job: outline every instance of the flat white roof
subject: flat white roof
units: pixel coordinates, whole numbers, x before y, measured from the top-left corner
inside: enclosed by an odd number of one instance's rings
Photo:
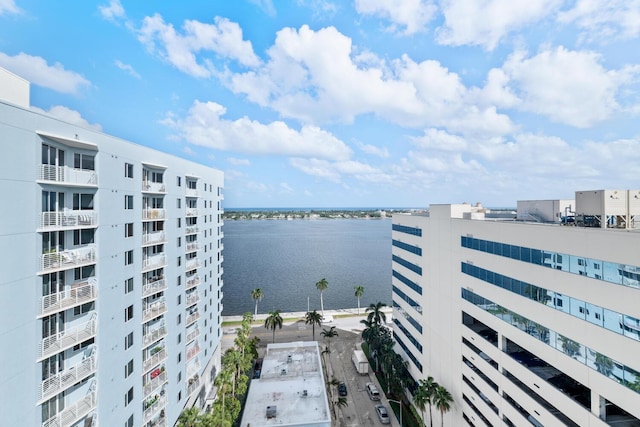
[[[300,342],[269,344],[263,362],[260,378],[251,381],[243,416],[241,427],[278,426],[331,425],[331,418],[325,386],[319,350],[317,342]],[[267,407],[275,407],[275,417],[267,418]]]

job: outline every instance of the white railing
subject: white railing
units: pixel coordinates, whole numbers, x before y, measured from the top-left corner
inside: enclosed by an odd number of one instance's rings
[[[39,357],[42,358],[48,357],[60,351],[78,344],[96,335],[96,320],[93,319],[77,326],[42,339],[39,350]]]
[[[196,355],[200,353],[200,349],[199,345],[195,345],[195,346],[188,350],[187,353],[187,361],[189,361],[195,357]]]
[[[166,265],[166,258],[164,254],[163,254],[151,257],[144,257],[143,260],[142,266],[143,270],[155,269],[163,266]]]
[[[97,366],[95,353],[85,359],[80,363],[70,367],[52,376],[41,382],[39,389],[39,394],[40,400],[46,400],[87,377],[95,372]]]
[[[168,286],[165,279],[159,279],[152,282],[143,285],[142,296],[144,298],[159,292],[166,290]]]
[[[153,233],[149,233],[143,234],[142,239],[142,244],[144,245],[161,243],[166,242],[166,236],[165,232],[157,232]]]
[[[167,427],[167,421],[165,417],[163,415],[156,420],[155,421],[151,421],[151,424],[147,427]]]
[[[166,211],[163,209],[143,209],[142,212],[142,220],[161,219],[165,219]]]
[[[94,277],[88,281],[75,284],[69,289],[56,293],[41,297],[40,304],[40,315],[43,316],[64,310],[97,299],[97,281]]]
[[[186,295],[186,299],[185,297],[187,307],[192,305],[195,304],[200,301],[200,297],[198,293],[197,292],[193,292],[191,293]]]
[[[153,303],[147,308],[143,310],[143,322],[146,322],[163,314],[167,311],[166,303],[163,299],[162,301],[157,301]]]
[[[43,229],[48,228],[68,228],[91,227],[97,226],[97,212],[90,210],[67,210],[63,211],[41,212],[39,227]]]
[[[186,339],[186,343],[188,343],[196,338],[200,335],[200,331],[199,328],[196,327],[196,328],[188,333],[187,332]]]
[[[195,234],[199,232],[199,230],[197,226],[189,226],[185,228],[185,234],[189,235],[190,234]]]
[[[59,269],[67,269],[86,264],[95,263],[96,259],[96,255],[95,246],[92,244],[81,248],[61,251],[56,250],[52,252],[42,254],[40,257],[40,270],[43,271]]]
[[[143,362],[143,374],[149,371],[153,367],[157,365],[161,362],[167,358],[166,348],[162,348],[162,349],[158,351],[148,358]]]
[[[96,171],[76,169],[66,166],[40,165],[39,175],[38,179],[46,181],[83,185],[96,186],[97,184],[97,175]]]
[[[200,380],[198,376],[189,380],[188,386],[187,389],[187,396],[189,396],[200,387]]]
[[[166,188],[164,184],[163,183],[159,183],[147,181],[143,181],[142,184],[142,191],[145,192],[160,193],[164,193],[166,192]]]
[[[97,398],[96,392],[92,391],[82,399],[67,407],[53,417],[43,422],[41,427],[67,427],[71,426],[79,420],[88,415],[93,410],[96,408]]]
[[[201,266],[200,262],[198,258],[193,258],[185,263],[185,265],[186,271],[187,271],[199,268]]]
[[[200,318],[200,314],[199,312],[195,312],[195,313],[189,315],[186,319],[186,325],[188,326],[199,319]]]
[[[194,287],[201,283],[198,275],[197,274],[192,276],[186,280],[186,289],[189,289]]]
[[[186,244],[186,252],[191,252],[196,251],[200,249],[199,243],[197,242],[190,242]]]
[[[159,328],[147,333],[143,334],[143,348],[148,346],[153,343],[166,336],[167,332],[166,325],[163,323]]]
[[[186,197],[199,197],[199,193],[197,189],[187,188],[186,187],[185,193]]]
[[[156,396],[156,401],[144,410],[143,415],[143,424],[149,422],[154,416],[158,414],[160,410],[167,406],[167,399],[165,395],[161,396]]]
[[[166,372],[162,372],[160,375],[146,383],[143,388],[144,399],[146,398],[154,391],[167,381],[167,376]]]
[[[186,212],[185,213],[187,217],[191,217],[199,215],[198,214],[198,210],[195,208],[186,208]]]
[[[197,377],[201,367],[201,366],[199,361],[197,357],[196,359],[190,362],[187,366],[186,370],[187,378],[193,378]]]

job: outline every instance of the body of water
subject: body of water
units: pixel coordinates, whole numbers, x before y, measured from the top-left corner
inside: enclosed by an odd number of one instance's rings
[[[337,219],[332,220],[266,220],[226,221],[223,227],[224,259],[223,315],[238,315],[248,311],[254,312],[254,302],[249,295],[254,288],[262,288],[264,296],[258,307],[259,314],[278,309],[285,311],[306,311],[308,299],[310,308],[320,310],[320,294],[315,285],[322,277],[328,281],[328,289],[323,292],[324,309],[357,308],[357,300],[354,294],[354,285],[364,286],[364,295],[361,299],[362,308],[379,301],[391,304],[391,219],[377,220]]]

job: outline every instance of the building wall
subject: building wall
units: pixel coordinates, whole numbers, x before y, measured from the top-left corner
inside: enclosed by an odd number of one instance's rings
[[[85,425],[85,419],[94,419],[102,425],[124,425],[133,416],[132,425],[173,425],[185,404],[203,405],[211,384],[211,374],[219,371],[220,361],[222,210],[223,174],[219,171],[107,135],[75,126],[13,105],[0,102],[0,139],[6,152],[0,159],[0,189],[6,201],[0,205],[0,312],[0,338],[5,345],[0,353],[0,412],[7,425],[46,426],[41,404],[52,397],[64,402],[63,425]],[[64,288],[45,299],[64,320],[59,325],[60,339],[53,339],[43,328],[43,281],[44,276],[53,272],[65,272]],[[64,207],[58,214],[70,213],[77,222],[42,226],[44,190],[64,194]],[[43,255],[44,236],[48,232],[64,238],[66,255],[83,254],[95,247],[95,259],[75,258],[62,266],[42,268],[41,260],[59,260],[62,248],[52,248],[51,254]],[[41,179],[43,144],[64,150],[67,170],[64,178]],[[40,347],[44,337],[59,343],[71,336],[75,326],[94,323],[96,330],[86,339],[80,338],[75,346],[49,351],[46,358],[41,357]],[[97,184],[77,183],[72,179],[75,154],[93,156]],[[84,314],[80,308],[81,292],[76,288],[75,269],[78,265],[86,267],[87,282],[97,285],[86,301],[93,303]],[[65,385],[45,399],[39,391],[45,377],[51,375],[62,378],[76,375],[80,384]],[[166,262],[159,264],[155,290],[147,295],[142,293],[150,274],[145,272],[144,259],[164,255]],[[164,218],[144,218],[144,198],[159,200],[164,210]],[[143,188],[144,169],[162,175],[163,191]],[[72,212],[74,193],[94,196],[92,209]],[[145,321],[142,313],[157,301],[164,301],[166,310]],[[163,229],[166,236],[158,245],[145,243],[154,227]],[[186,324],[187,317],[197,309],[199,334]],[[145,393],[144,386],[153,375],[167,380]],[[42,372],[47,357],[59,357],[59,362],[46,375]],[[187,270],[187,257],[194,253],[201,266]],[[163,346],[166,357],[151,358],[150,349]],[[88,366],[91,356],[97,362],[88,373],[78,368]],[[187,233],[188,222],[193,222],[199,230],[191,235]],[[200,280],[187,283],[187,274],[195,271]],[[125,177],[125,163],[132,164],[133,177]],[[125,209],[125,196],[133,196],[132,209]],[[151,333],[161,323],[165,324],[166,336],[159,332]],[[153,401],[158,398],[144,417],[145,401]],[[126,349],[125,337],[133,333],[133,344]],[[187,190],[187,181],[195,181],[195,191]],[[126,237],[127,224],[132,224],[133,236]],[[88,235],[95,232],[92,243],[82,242]],[[88,411],[82,402],[91,402],[90,396],[96,396]],[[66,305],[55,310],[55,303],[64,299]],[[133,255],[133,263],[125,262],[129,250]],[[127,320],[127,307],[132,307],[133,317]],[[126,281],[133,278],[133,289],[129,291]],[[126,373],[129,361],[133,361],[133,371]],[[189,202],[193,203],[196,212],[188,211]],[[55,419],[56,409],[48,414]]]

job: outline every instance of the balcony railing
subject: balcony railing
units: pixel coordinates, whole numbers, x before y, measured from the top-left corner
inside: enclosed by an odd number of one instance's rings
[[[188,326],[199,319],[200,318],[200,314],[199,312],[195,312],[186,317],[186,325]]]
[[[146,427],[167,427],[167,419],[163,416],[161,416],[155,420],[152,420],[148,426]]]
[[[192,259],[187,261],[185,264],[186,271],[187,271],[199,268],[201,267],[201,264],[198,258],[194,258]]]
[[[156,269],[162,267],[166,265],[166,258],[164,254],[160,254],[162,255],[158,255],[150,257],[144,257],[143,262],[142,269],[145,270]]]
[[[40,256],[40,268],[41,272],[45,272],[53,270],[67,269],[94,263],[96,262],[96,255],[95,246],[92,244],[77,249],[60,251],[58,249],[51,252],[45,253]]]
[[[167,335],[167,329],[165,324],[163,323],[160,327],[152,331],[143,334],[143,348],[147,347],[153,343],[156,342]]]
[[[44,338],[41,342],[39,350],[39,358],[45,358],[71,347],[81,343],[96,335],[96,321],[94,317],[90,321],[48,337]]]
[[[153,220],[157,219],[164,220],[166,215],[166,211],[163,209],[143,209],[142,212],[142,219],[145,220]]]
[[[166,301],[162,300],[161,301],[157,301],[153,303],[147,308],[143,310],[143,322],[146,322],[155,318],[163,314],[167,311]]]
[[[97,186],[97,173],[94,171],[77,169],[65,166],[45,165],[40,165],[39,176],[37,179],[56,183],[77,185],[84,186]]]
[[[200,284],[200,280],[198,275],[197,274],[187,278],[186,283],[186,288],[187,290],[192,288]]]
[[[142,244],[144,245],[157,244],[166,242],[166,236],[165,232],[156,232],[154,233],[147,233],[142,235]]]
[[[163,361],[167,358],[167,353],[165,348],[162,348],[151,356],[146,359],[143,363],[143,374],[148,372],[149,370]]]
[[[165,279],[163,277],[162,279],[158,279],[152,282],[143,285],[142,293],[142,297],[144,298],[162,291],[167,290],[168,286]]]
[[[159,183],[147,181],[143,181],[142,184],[142,191],[144,192],[157,193],[164,193],[166,192],[166,188],[164,184],[163,183]]]
[[[40,312],[40,316],[45,316],[51,314],[89,302],[97,298],[97,279],[91,278],[87,281],[74,284],[71,288],[60,292],[41,297],[39,314]]]
[[[66,210],[64,211],[41,212],[39,229],[61,228],[97,227],[97,212],[90,210]]]
[[[189,361],[195,357],[196,355],[200,353],[200,349],[199,345],[195,345],[194,347],[190,348],[187,352],[187,361]]]
[[[192,252],[197,251],[201,248],[200,247],[198,242],[191,242],[187,243],[185,248],[186,250],[186,252]]]
[[[186,338],[186,343],[189,343],[200,335],[200,331],[197,327],[191,331],[187,333]]]
[[[200,197],[199,192],[197,189],[187,188],[186,187],[185,193],[186,197]]]
[[[200,301],[200,296],[197,292],[193,292],[191,293],[186,295],[186,299],[185,297],[186,302],[186,306],[188,307],[195,304]]]
[[[144,384],[143,390],[144,398],[147,398],[150,394],[156,390],[163,384],[167,381],[167,376],[166,372],[161,372],[161,374],[149,381]]]
[[[195,378],[193,378],[189,379],[188,383],[187,392],[187,396],[189,396],[192,394],[199,388],[200,384],[200,379],[196,374]]]
[[[96,407],[97,401],[97,395],[95,391],[92,391],[79,401],[67,407],[53,417],[43,422],[41,427],[67,427],[71,426],[93,411]]]
[[[200,231],[199,230],[197,226],[187,226],[185,229],[185,234],[189,235],[192,234],[196,234]]]
[[[187,217],[191,217],[199,215],[198,214],[198,210],[195,208],[186,208],[186,209],[185,213]]]
[[[62,371],[41,382],[39,389],[39,396],[40,400],[46,400],[87,377],[95,372],[97,366],[95,353],[81,362]]]
[[[167,404],[167,400],[166,395],[158,396],[151,398],[156,400],[144,409],[143,416],[143,423],[145,424],[151,420],[155,416],[159,413],[161,409],[165,408]]]

